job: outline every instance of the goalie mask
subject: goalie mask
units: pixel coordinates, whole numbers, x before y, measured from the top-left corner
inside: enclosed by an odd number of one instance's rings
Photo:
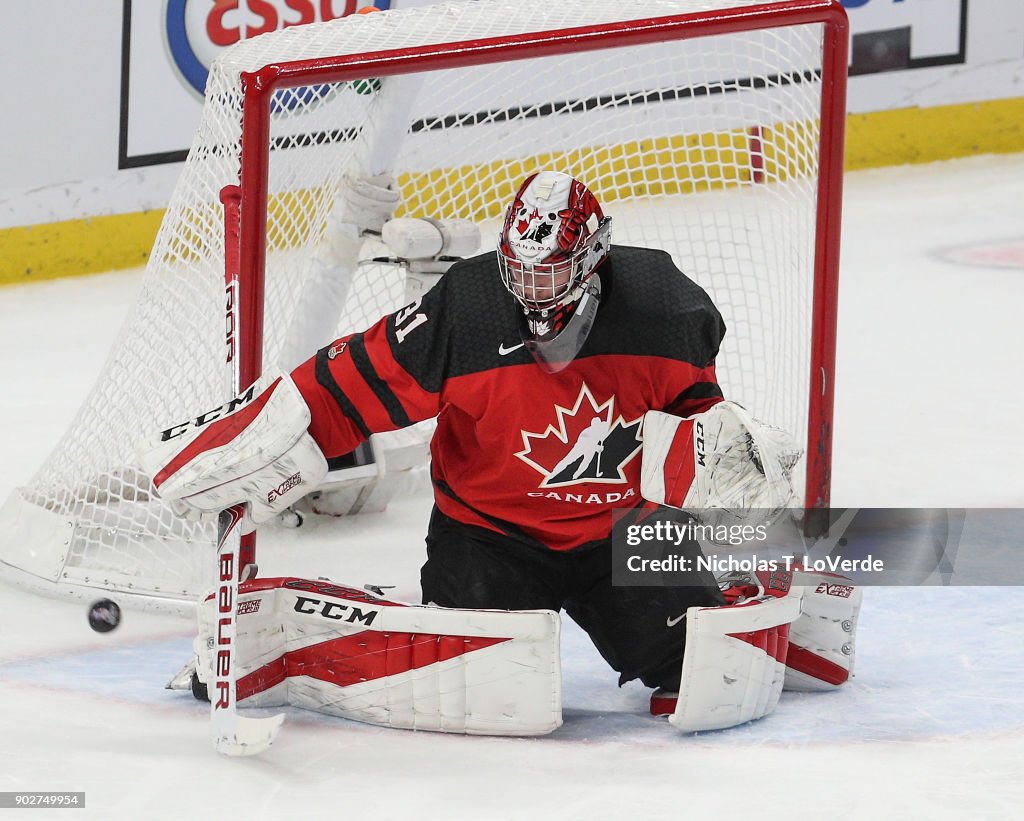
[[[601,295],[600,277],[594,272],[610,251],[610,218],[606,218],[594,195],[583,183],[561,172],[545,171],[527,177],[509,207],[498,240],[497,259],[503,282],[522,310],[521,333],[526,346],[539,365],[549,372],[557,372],[565,368],[579,352],[594,322]]]

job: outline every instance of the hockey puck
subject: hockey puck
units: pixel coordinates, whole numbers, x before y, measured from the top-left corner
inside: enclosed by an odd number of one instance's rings
[[[102,599],[93,603],[89,609],[88,618],[90,627],[96,632],[105,633],[112,631],[119,626],[121,618],[120,606],[110,599]]]

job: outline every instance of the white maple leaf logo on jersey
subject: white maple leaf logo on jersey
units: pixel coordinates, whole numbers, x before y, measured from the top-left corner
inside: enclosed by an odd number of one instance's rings
[[[521,431],[524,449],[514,455],[545,477],[538,487],[555,487],[587,482],[618,484],[628,481],[622,469],[640,452],[639,430],[642,417],[629,421],[615,415],[615,396],[599,403],[585,382],[572,409],[555,405],[555,422],[539,433]]]

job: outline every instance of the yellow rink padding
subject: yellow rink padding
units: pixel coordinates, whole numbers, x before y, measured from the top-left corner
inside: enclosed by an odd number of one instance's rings
[[[817,123],[798,123],[758,129],[756,134],[748,129],[662,137],[498,161],[481,166],[467,166],[399,176],[398,182],[402,192],[402,206],[397,216],[436,217],[465,217],[479,221],[499,216],[526,176],[545,167],[571,172],[586,182],[602,204],[619,200],[706,192],[750,183],[754,172],[753,153],[760,156],[760,170],[765,180],[783,181],[808,173],[808,162],[789,146],[807,145]]]
[[[451,207],[460,212],[470,204],[477,219],[497,216],[524,176],[534,170],[537,160],[561,167],[592,169],[600,179],[590,184],[601,199],[611,202],[624,197],[705,191],[749,181],[751,140],[746,131],[656,139],[653,146],[659,161],[644,171],[637,166],[636,153],[652,147],[650,143],[615,145],[498,163],[467,169]],[[1024,97],[975,103],[850,115],[847,119],[845,168],[849,171],[894,165],[924,163],[979,154],[1024,152]],[[164,212],[154,211],[87,218],[26,227],[0,229],[0,285],[34,281],[140,266],[146,262]],[[766,179],[785,179],[805,172],[798,166],[779,167],[782,143],[801,140],[802,125],[763,130],[761,135]],[[419,215],[439,179],[450,171],[402,177],[405,214]],[[271,203],[271,215],[292,210],[289,202]],[[681,165],[690,166],[685,178],[678,175]],[[484,191],[489,205],[479,205]]]
[[[847,117],[845,166],[848,171],[885,166],[926,163],[975,155],[1024,152],[1024,97],[928,108],[912,108],[853,115]]]
[[[23,227],[0,229],[0,285],[35,281],[142,266],[147,260],[164,213],[163,209],[117,215],[94,217]]]

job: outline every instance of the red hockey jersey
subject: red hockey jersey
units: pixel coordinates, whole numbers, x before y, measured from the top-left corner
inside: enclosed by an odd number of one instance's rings
[[[382,319],[367,331],[338,339],[292,373],[312,412],[311,435],[329,458],[351,451],[370,434],[395,429],[437,415],[437,427],[431,443],[431,471],[438,508],[458,521],[516,535],[554,550],[568,550],[610,536],[613,508],[638,506],[642,417],[651,408],[686,416],[705,410],[723,397],[714,375],[714,360],[726,328],[708,294],[678,270],[665,252],[615,245],[600,269],[602,300],[593,327],[575,360],[558,374],[547,373],[535,363],[521,341],[518,307],[501,283],[493,252],[457,263],[424,298]]]

